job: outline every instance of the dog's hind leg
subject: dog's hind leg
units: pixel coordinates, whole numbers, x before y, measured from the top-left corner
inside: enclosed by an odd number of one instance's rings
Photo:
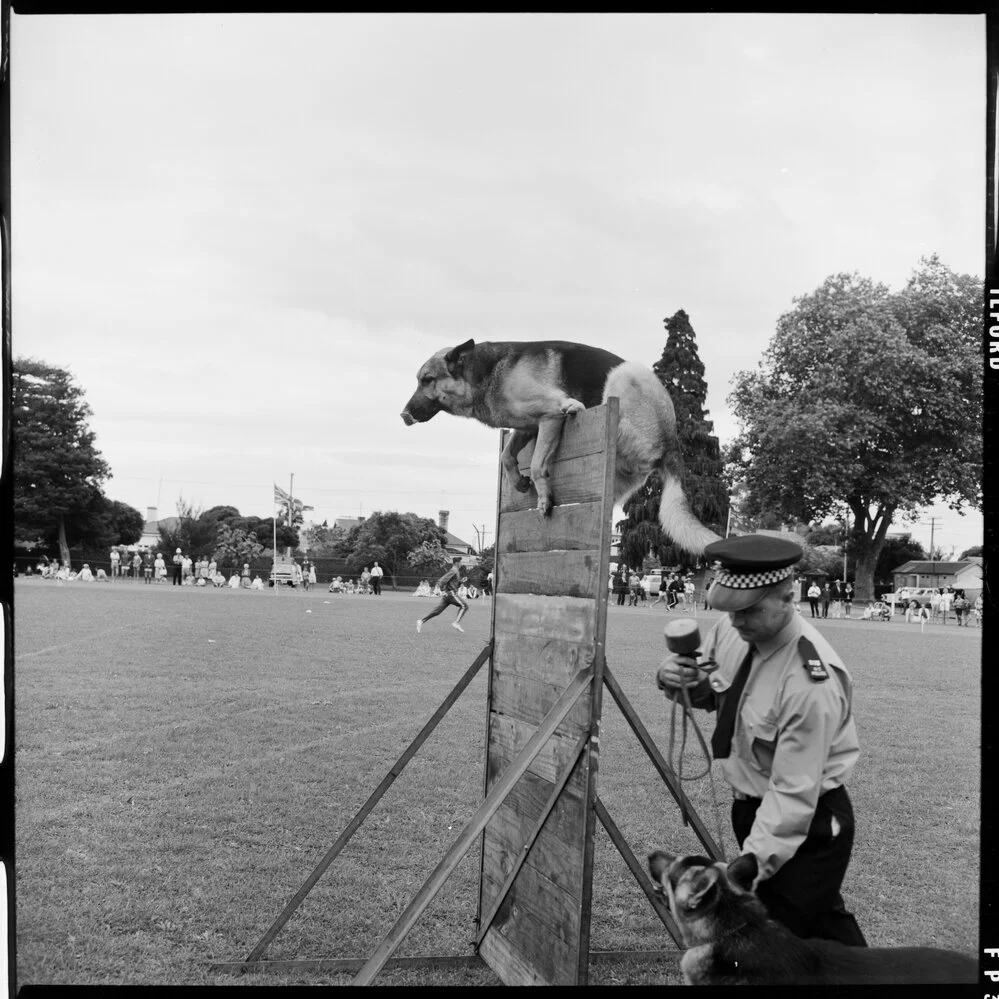
[[[515,430],[510,435],[502,453],[501,460],[505,473],[515,489],[521,492],[528,492],[531,485],[531,479],[527,476],[522,475],[519,470],[518,457],[520,452],[536,435],[536,431]]]
[[[545,416],[540,419],[537,438],[531,465],[531,478],[538,495],[537,509],[545,516],[549,515],[554,504],[554,499],[550,484],[550,464],[561,439],[565,416]]]

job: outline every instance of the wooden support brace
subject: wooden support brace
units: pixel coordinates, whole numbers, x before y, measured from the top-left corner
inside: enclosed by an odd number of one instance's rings
[[[483,649],[440,706],[403,753],[338,838],[245,960],[250,963],[259,961],[274,938],[287,922],[336,857],[343,849],[374,807],[439,723],[493,652],[491,640]]]
[[[510,763],[430,877],[407,907],[352,983],[356,985],[366,985],[370,983],[457,866],[478,835],[482,832],[489,820],[567,715],[580,696],[591,684],[593,677],[592,666],[579,672],[563,692],[537,729]]]

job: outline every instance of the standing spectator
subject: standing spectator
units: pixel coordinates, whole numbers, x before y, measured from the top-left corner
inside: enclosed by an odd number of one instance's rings
[[[137,580],[140,578],[142,565],[142,556],[136,551],[133,556],[131,561],[133,577]]]
[[[954,597],[954,588],[949,586],[942,590],[940,601],[940,609],[943,621],[946,625],[948,617],[953,605]]]
[[[976,625],[981,626],[983,607],[983,595],[979,593],[972,607],[971,613]]]
[[[364,593],[368,593],[370,589],[371,574],[368,567],[365,565],[359,579],[359,592]]]
[[[614,576],[613,591],[617,598],[615,603],[619,606],[624,606],[626,599],[628,587],[628,580],[626,567],[622,564],[618,569]]]
[[[822,617],[827,619],[831,600],[831,588],[828,582],[823,584],[821,596],[822,608]]]
[[[143,575],[145,584],[151,584],[153,571],[153,566],[152,557],[148,551],[144,553],[143,560]]]
[[[372,588],[374,595],[381,595],[381,584],[383,576],[383,570],[376,560],[372,567],[370,575]]]
[[[251,584],[249,563],[244,563],[242,567],[240,585],[244,588],[249,588]]]
[[[308,592],[310,587],[309,575],[310,565],[308,558],[305,558],[301,567],[301,578],[303,590],[304,592]]]
[[[484,592],[486,596],[491,596],[492,592],[493,580],[493,573],[491,570],[487,575],[485,580],[484,587]]]
[[[629,606],[638,606],[639,594],[641,587],[641,581],[636,571],[632,570],[628,578],[628,592],[629,590],[628,603]]]
[[[831,588],[831,609],[833,618],[838,619],[842,617],[842,591],[839,579],[832,581]]]
[[[162,553],[158,552],[154,561],[154,567],[156,582],[159,583],[163,582],[166,576],[166,567],[164,558]]]
[[[684,586],[684,604],[686,609],[693,610],[695,607],[695,585],[692,576],[688,575],[685,579]]]
[[[192,581],[193,558],[188,555],[184,555],[182,559],[182,585],[188,585]]]
[[[452,560],[452,567],[439,579],[437,584],[442,594],[439,604],[416,622],[416,629],[419,634],[424,623],[443,612],[447,607],[453,605],[458,607],[458,613],[452,627],[461,632],[465,630],[459,625],[469,605],[456,594],[460,581],[460,556],[454,556]]]
[[[308,580],[308,587],[310,590],[317,584],[317,573],[315,564],[313,561],[309,566],[307,578]]]
[[[184,559],[181,548],[177,548],[173,558],[173,566],[172,585],[182,586],[183,576],[182,577]]]
[[[843,601],[845,616],[848,620],[851,616],[851,612],[853,599],[854,589],[851,583],[847,579],[844,583],[843,592]]]
[[[110,552],[111,574],[112,580],[121,575],[121,559],[120,554],[116,548],[111,548]]]
[[[953,606],[957,625],[961,626],[965,624],[965,618],[970,606],[969,602],[966,598],[963,590],[956,591]]]
[[[807,590],[807,597],[809,602],[812,618],[819,617],[819,599],[821,595],[821,591],[816,582],[813,582]]]
[[[208,563],[208,579],[214,582],[217,571],[217,562],[215,557],[213,554]]]

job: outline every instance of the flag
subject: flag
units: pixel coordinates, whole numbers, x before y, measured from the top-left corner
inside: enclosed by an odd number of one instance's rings
[[[286,505],[291,501],[292,497],[285,491],[275,484],[274,487],[274,502]]]

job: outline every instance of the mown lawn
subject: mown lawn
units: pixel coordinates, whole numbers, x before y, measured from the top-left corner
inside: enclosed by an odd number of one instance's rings
[[[66,584],[20,579],[16,583],[17,979],[22,984],[348,984],[347,974],[209,976],[208,966],[246,956],[489,638],[489,602],[476,600],[459,635],[449,610],[416,634],[414,620],[430,602],[389,592],[380,598],[280,591],[203,591],[142,584]],[[851,665],[863,755],[850,787],[859,827],[844,894],[872,945],[933,944],[975,953],[978,941],[980,631],[831,620],[819,625]],[[481,800],[485,687],[484,669],[271,945],[268,958],[368,957],[419,888]],[[639,858],[656,846],[691,852],[699,847],[609,695],[605,695],[600,764],[600,796]],[[673,951],[673,945],[608,838],[597,826],[591,950]],[[665,753],[670,711],[651,681],[663,649],[663,606],[609,609],[608,664]],[[474,847],[396,954],[470,954],[476,897],[477,853]],[[677,983],[673,964],[592,962],[591,984]],[[726,788],[701,779],[685,785],[706,825],[732,850]],[[491,971],[382,971],[376,984],[496,984]],[[683,772],[704,769],[692,747]]]

